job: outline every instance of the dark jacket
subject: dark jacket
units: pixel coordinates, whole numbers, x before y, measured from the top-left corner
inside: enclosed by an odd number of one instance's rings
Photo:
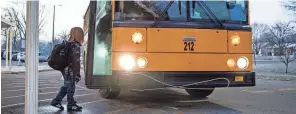
[[[67,79],[65,79],[72,82],[76,82],[75,81],[77,82],[80,81],[81,78],[80,73],[80,47],[81,45],[79,43],[75,42],[67,42],[69,43],[68,47],[69,46],[68,50],[69,58],[69,66],[65,68],[62,72],[65,76],[66,74]]]

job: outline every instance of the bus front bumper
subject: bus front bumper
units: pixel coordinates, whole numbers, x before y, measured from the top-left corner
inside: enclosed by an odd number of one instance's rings
[[[255,83],[256,78],[255,77],[255,72],[136,72],[138,73],[129,74],[128,78],[132,78],[133,81],[128,83],[138,83],[140,87],[149,88],[167,87],[174,86],[178,86],[191,85],[185,87],[194,88],[203,88],[224,87],[238,87],[253,86],[257,85]],[[119,76],[119,83],[127,78],[126,76]],[[160,81],[166,84],[162,84],[156,81]],[[144,75],[138,75],[140,74],[146,74]]]
[[[171,85],[178,86],[186,85],[195,83],[199,83],[188,87],[191,87],[236,87],[251,86],[255,86],[255,80],[256,80],[255,76],[255,72],[193,72],[189,73],[175,73],[166,75],[164,79],[165,79],[165,82]]]

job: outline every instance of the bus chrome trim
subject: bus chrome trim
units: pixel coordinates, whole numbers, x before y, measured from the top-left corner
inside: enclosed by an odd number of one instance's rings
[[[183,39],[183,41],[196,41],[196,37],[192,36],[184,36]]]

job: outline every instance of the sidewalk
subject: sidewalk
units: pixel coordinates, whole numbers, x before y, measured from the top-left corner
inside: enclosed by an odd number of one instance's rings
[[[24,73],[25,71],[25,66],[11,66],[11,71],[9,71],[9,67],[1,66],[1,74],[14,73]],[[46,65],[44,66],[38,66],[39,73],[41,71],[50,71],[55,69],[50,68],[50,67]]]
[[[258,62],[279,62],[281,61],[277,59],[273,60],[263,60],[257,59],[252,62],[256,62],[254,61]]]
[[[259,79],[269,79],[276,80],[287,81],[296,80],[296,75],[290,74],[279,73],[265,72],[256,72],[256,78]]]
[[[254,65],[253,63],[253,72],[257,73],[255,74],[257,79],[263,79],[278,80],[285,81],[296,80],[296,73],[294,69],[296,68],[295,66],[296,64],[295,62],[290,64],[288,69],[288,73],[285,73],[285,68],[284,64],[279,62],[280,63],[264,64],[260,64]]]

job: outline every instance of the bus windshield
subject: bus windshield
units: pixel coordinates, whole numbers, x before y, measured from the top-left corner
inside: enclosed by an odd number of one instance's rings
[[[241,1],[236,0],[236,1],[230,8],[228,0],[223,1],[203,1],[202,0],[203,4],[199,3],[199,1],[189,1],[191,2],[183,1],[120,1],[116,2],[115,15],[115,20],[138,20],[173,21],[190,21],[198,22],[200,21],[205,22],[209,21],[210,23],[212,18],[211,12],[218,19],[223,23],[238,23],[247,24],[247,19],[248,11],[246,1],[243,0]]]

